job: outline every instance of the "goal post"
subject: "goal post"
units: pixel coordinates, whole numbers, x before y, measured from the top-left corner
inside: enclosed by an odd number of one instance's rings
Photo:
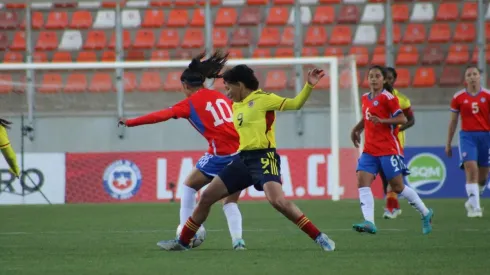
[[[332,200],[339,200],[344,194],[344,184],[354,185],[355,167],[359,151],[354,149],[350,141],[350,130],[358,121],[361,117],[360,103],[358,85],[358,75],[355,57],[350,55],[345,57],[312,57],[290,58],[238,59],[230,59],[227,63],[227,67],[243,64],[250,66],[256,71],[262,88],[268,91],[277,93],[284,96],[291,97],[299,92],[295,78],[302,75],[306,81],[306,72],[312,65],[325,70],[326,76],[316,88],[322,92],[314,92],[311,99],[307,103],[305,112],[311,108],[320,110],[328,115],[319,118],[325,119],[320,123],[325,123],[321,138],[326,141],[320,145],[303,144],[303,147],[311,148],[320,147],[329,149],[329,155],[325,157],[328,164],[327,181],[328,186],[324,186]],[[123,69],[123,71],[143,71],[150,70],[162,72],[161,78],[164,82],[166,70],[182,71],[191,62],[186,60],[179,61],[108,62],[60,63],[22,63],[0,64],[0,75],[12,73],[22,74],[29,70],[34,72],[34,79],[21,85],[34,86],[35,96],[42,94],[43,83],[39,79],[47,72],[57,72],[61,74],[85,73],[90,74],[94,71],[103,70],[112,74],[112,79],[117,96],[113,93],[108,94],[113,101],[112,106],[117,105],[118,110],[126,110],[125,101],[130,101],[131,93],[125,93],[124,86],[121,82],[127,81],[124,76],[122,80],[116,77],[116,69]],[[268,89],[269,73],[274,77],[274,71],[286,71],[286,78],[278,76],[278,80],[287,82],[283,91]],[[83,100],[67,100],[61,103],[77,104]],[[302,135],[315,135],[318,128],[305,133]],[[28,104],[36,104],[37,100],[27,99]],[[64,75],[60,85],[68,83]],[[48,100],[59,100],[51,94]],[[0,77],[0,86],[5,84]],[[298,67],[302,67],[302,73],[298,71]],[[150,104],[145,107],[154,109]],[[88,82],[92,78],[87,75]],[[59,87],[60,92],[65,87]],[[223,87],[215,87],[219,90]],[[354,174],[347,177],[346,174]],[[63,97],[68,95],[62,93]],[[29,108],[33,110],[39,109]]]

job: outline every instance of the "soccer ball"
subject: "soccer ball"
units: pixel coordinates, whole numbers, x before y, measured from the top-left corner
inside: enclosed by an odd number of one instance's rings
[[[194,237],[191,240],[190,244],[189,244],[191,248],[196,248],[200,246],[204,241],[206,236],[206,232],[203,226],[201,226]],[[176,235],[178,239],[180,235],[182,230],[182,226],[180,224],[177,228]]]

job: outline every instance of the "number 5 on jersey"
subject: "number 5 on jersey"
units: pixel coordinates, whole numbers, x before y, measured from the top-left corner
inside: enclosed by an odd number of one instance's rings
[[[479,111],[479,109],[478,102],[472,102],[472,112],[473,114],[477,114]]]
[[[214,120],[214,126],[218,126],[226,122],[232,122],[233,120],[232,115],[232,111],[229,105],[225,100],[220,98],[215,101],[213,106],[212,102],[208,101],[206,105],[206,111],[210,111],[212,115]],[[219,115],[216,109],[217,108],[219,112]]]

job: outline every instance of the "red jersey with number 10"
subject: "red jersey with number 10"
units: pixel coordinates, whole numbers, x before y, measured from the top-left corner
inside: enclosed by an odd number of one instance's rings
[[[454,96],[451,102],[451,111],[453,112],[460,113],[462,122],[462,130],[467,131],[474,132],[479,131],[490,132],[490,91],[483,89],[475,95],[470,94],[464,90],[457,92]]]
[[[369,116],[375,116],[381,119],[384,119],[394,117],[402,113],[398,99],[386,90],[373,98],[371,93],[364,94],[362,98],[362,108],[364,123],[364,133],[365,139],[363,152],[367,153],[373,156],[403,155],[403,149],[398,139],[398,129],[397,125],[384,124],[380,123],[376,124],[369,120]]]

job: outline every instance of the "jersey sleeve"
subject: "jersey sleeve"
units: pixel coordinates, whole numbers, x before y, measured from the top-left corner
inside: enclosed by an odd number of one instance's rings
[[[390,113],[391,116],[394,117],[398,115],[402,112],[398,98],[394,96],[388,98],[386,98],[388,109]]]
[[[0,126],[0,149],[2,149],[10,145],[10,143],[6,129],[2,126]]]
[[[459,113],[460,111],[460,104],[458,98],[459,97],[453,97],[452,101],[451,99],[450,109],[452,112]]]
[[[181,118],[190,118],[190,105],[188,99],[184,99],[178,103],[173,106],[169,108],[158,111],[139,117],[126,120],[126,126],[131,127],[148,124],[153,124],[166,121],[172,118],[176,119]]]
[[[261,95],[259,99],[260,100],[257,100],[256,104],[260,104],[258,107],[267,111],[278,110],[278,111],[282,111],[287,98],[282,97],[272,93],[260,92],[259,92]]]

